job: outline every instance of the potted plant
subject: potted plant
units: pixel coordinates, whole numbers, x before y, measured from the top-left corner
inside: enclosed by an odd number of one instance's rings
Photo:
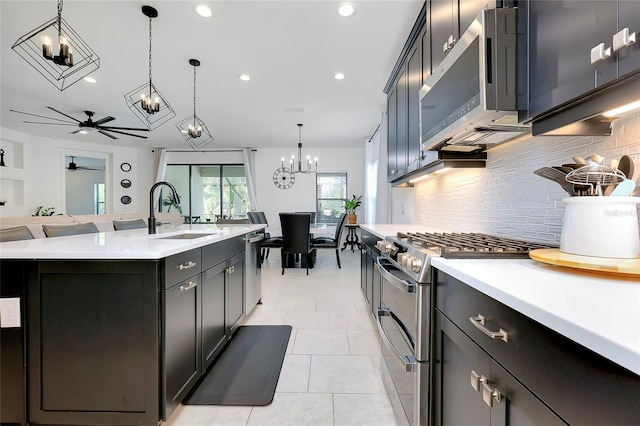
[[[42,205],[37,207],[33,215],[31,216],[53,216],[55,213],[55,208],[53,207],[49,207],[45,208]]]
[[[162,205],[164,206],[168,206],[168,208],[167,212],[170,212],[172,206],[173,207],[181,214],[182,214],[182,210],[180,204],[176,202],[176,201],[172,193],[169,193],[167,197],[162,200]]]
[[[349,224],[355,224],[357,221],[356,209],[362,204],[362,195],[357,196],[354,194],[351,199],[346,199],[344,208],[347,215],[347,219]]]

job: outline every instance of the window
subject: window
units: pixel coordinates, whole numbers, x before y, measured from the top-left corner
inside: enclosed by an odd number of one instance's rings
[[[228,165],[168,165],[164,178],[175,186],[181,198],[181,202],[179,206],[172,203],[166,190],[162,199],[163,211],[169,211],[176,208],[189,222],[215,222],[219,217],[230,218],[237,218],[246,217],[246,213],[250,208],[245,174],[243,165]]]
[[[340,216],[344,211],[344,203],[347,193],[347,173],[316,173],[316,204],[317,218],[316,220],[318,224],[337,224]]]
[[[106,214],[106,188],[104,183],[94,183],[94,214]]]

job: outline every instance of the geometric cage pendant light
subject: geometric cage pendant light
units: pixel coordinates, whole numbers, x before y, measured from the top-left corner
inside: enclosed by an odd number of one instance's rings
[[[181,133],[186,142],[191,146],[192,150],[196,151],[214,140],[206,125],[196,114],[196,68],[200,65],[200,61],[196,59],[190,59],[189,64],[193,66],[193,115],[176,124],[176,126]]]
[[[145,125],[151,131],[177,115],[171,106],[153,83],[152,78],[152,19],[157,17],[158,13],[156,9],[146,5],[142,7],[142,13],[149,18],[149,76],[148,81],[128,93],[124,95],[126,101],[129,108]]]
[[[90,47],[62,17],[62,0],[58,0],[58,15],[37,28],[21,37],[13,44],[12,49],[18,54],[38,72],[60,90],[64,90],[100,67],[100,60],[97,54]]]

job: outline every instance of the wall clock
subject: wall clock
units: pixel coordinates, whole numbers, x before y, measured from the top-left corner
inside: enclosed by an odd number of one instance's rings
[[[291,187],[295,182],[295,174],[289,169],[282,167],[277,169],[274,173],[273,178],[274,185],[281,189],[287,189]]]
[[[130,180],[128,179],[122,179],[120,183],[122,188],[127,188],[131,187],[132,184]]]
[[[130,164],[125,162],[120,165],[121,170],[125,172],[129,172],[131,170],[131,166]]]

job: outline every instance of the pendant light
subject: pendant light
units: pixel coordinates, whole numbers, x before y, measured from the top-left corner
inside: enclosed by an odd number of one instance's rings
[[[149,18],[149,76],[148,81],[125,95],[125,99],[128,106],[134,113],[147,127],[151,131],[177,115],[171,106],[153,83],[152,78],[152,20],[158,16],[157,9],[146,5],[142,7],[142,13]]]
[[[62,17],[63,0],[58,0],[57,16],[46,22],[41,26],[22,36],[13,44],[12,49],[17,53],[40,74],[62,91],[99,68],[100,60],[96,53],[88,46],[76,32]]]
[[[318,158],[316,156],[313,163],[314,167],[312,170],[312,163],[311,156],[308,155],[306,158],[306,169],[302,169],[302,153],[301,130],[304,124],[298,123],[297,125],[299,129],[299,140],[297,148],[298,152],[297,160],[295,155],[291,155],[289,162],[289,168],[285,167],[285,159],[283,156],[281,159],[281,168],[285,169],[289,172],[294,174],[299,173],[306,174],[317,173]],[[295,167],[297,162],[297,168]]]
[[[207,144],[213,141],[213,138],[204,122],[197,116],[196,109],[196,70],[200,65],[200,61],[196,59],[190,59],[189,64],[193,66],[193,115],[178,123],[176,125],[185,140],[195,152]]]

